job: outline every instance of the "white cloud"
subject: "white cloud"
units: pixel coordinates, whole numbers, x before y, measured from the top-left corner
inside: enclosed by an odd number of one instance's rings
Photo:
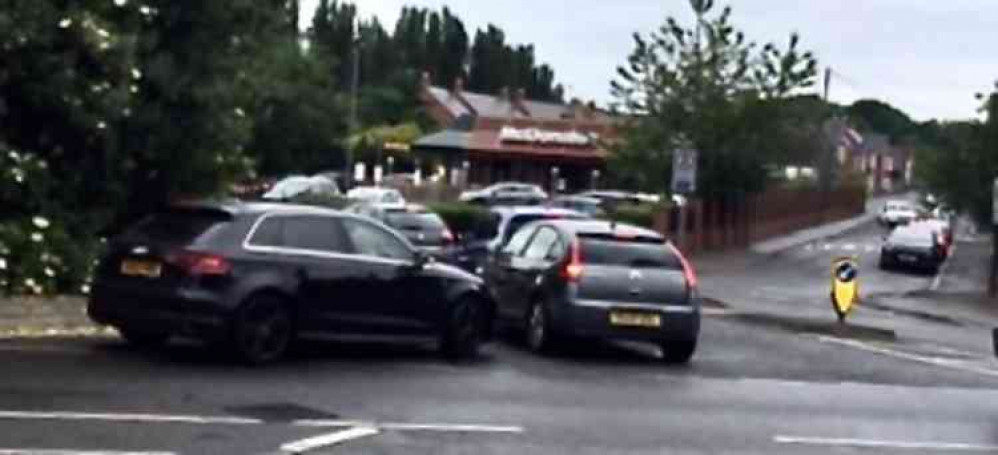
[[[998,75],[998,60],[993,59],[990,47],[994,30],[998,30],[998,3],[979,0],[876,0],[854,1],[745,0],[723,2],[734,6],[733,20],[755,40],[784,42],[789,32],[801,31],[804,46],[817,52],[823,65],[831,65],[840,76],[833,80],[832,100],[848,103],[858,98],[880,98],[901,108],[918,118],[971,118],[978,106],[973,93],[989,89]],[[403,5],[439,8],[446,4],[473,30],[493,22],[505,30],[509,41],[535,44],[539,61],[552,63],[559,80],[569,88],[569,94],[601,101],[609,100],[609,81],[630,50],[633,31],[649,32],[659,26],[668,14],[689,19],[686,1],[630,0],[616,2],[597,0],[362,0],[356,2],[363,17],[377,16],[390,31]],[[303,0],[303,24],[309,24],[316,0]]]

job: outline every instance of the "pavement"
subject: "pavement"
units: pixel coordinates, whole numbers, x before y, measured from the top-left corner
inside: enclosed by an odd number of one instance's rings
[[[302,346],[286,361],[264,369],[243,367],[218,352],[182,340],[160,350],[135,350],[113,336],[10,337],[0,343],[0,454],[70,455],[163,454],[426,454],[505,453],[652,454],[998,453],[998,364],[990,351],[990,328],[998,317],[986,301],[977,300],[979,264],[989,245],[981,238],[964,235],[942,277],[879,271],[874,265],[883,231],[873,223],[863,223],[771,254],[730,253],[697,258],[703,294],[712,298],[695,359],[687,366],[664,366],[653,347],[632,343],[580,341],[548,357],[528,353],[513,333],[488,346],[480,360],[459,365],[441,360],[430,346],[383,343],[321,343]],[[837,325],[827,297],[830,258],[843,253],[859,255],[864,299],[845,329]],[[17,311],[25,322],[53,317],[43,300]],[[80,299],[57,306],[78,321]],[[0,314],[15,314],[13,305],[0,304]]]

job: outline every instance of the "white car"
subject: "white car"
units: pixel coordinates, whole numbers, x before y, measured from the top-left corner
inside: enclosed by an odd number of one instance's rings
[[[321,176],[305,177],[307,176],[290,176],[280,181],[262,196],[265,200],[287,200],[304,194],[323,195],[335,196],[340,195],[340,191],[335,182],[325,177]]]
[[[538,203],[548,198],[548,194],[538,185],[522,183],[508,182],[504,183],[498,183],[482,189],[474,191],[466,191],[460,194],[459,201],[473,203],[473,202],[486,203],[493,201],[501,203],[513,203],[517,204],[532,203]]]
[[[391,188],[366,186],[352,188],[347,194],[347,198],[360,202],[385,206],[404,208],[406,205],[406,200],[398,190]]]
[[[903,224],[907,224],[918,218],[918,213],[913,204],[907,201],[893,200],[887,202],[878,215],[878,220],[883,224],[892,227]]]

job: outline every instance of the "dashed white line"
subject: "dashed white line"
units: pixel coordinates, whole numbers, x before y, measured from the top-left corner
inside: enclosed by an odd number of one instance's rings
[[[340,444],[345,442],[375,435],[379,433],[379,429],[372,427],[365,426],[351,428],[327,434],[291,442],[284,444],[280,447],[280,451],[289,454],[299,454],[317,449],[329,447]]]
[[[818,336],[819,341],[827,343],[835,344],[882,355],[912,361],[929,365],[963,371],[998,378],[998,371],[983,367],[968,364],[964,362],[952,359],[926,356],[905,352],[898,351],[853,340],[821,335],[823,336]]]
[[[778,435],[773,438],[774,442],[784,444],[867,449],[888,449],[934,451],[994,452],[998,450],[998,445],[992,445],[968,443],[942,442],[918,441],[901,441],[843,438],[807,437]]]
[[[13,420],[55,420],[78,421],[84,420],[114,422],[139,423],[165,423],[188,424],[217,425],[255,425],[264,424],[262,420],[249,418],[214,416],[172,415],[125,413],[95,413],[73,412],[45,412],[23,411],[0,411],[0,419]]]
[[[847,244],[842,247],[845,251],[855,251],[857,248],[858,247],[854,244]]]
[[[427,431],[450,432],[481,433],[521,433],[525,431],[523,427],[517,426],[491,425],[436,423],[425,424],[417,423],[379,422],[348,420],[335,420],[306,419],[293,421],[291,425],[305,427],[375,427],[383,430],[404,431]]]
[[[122,451],[100,450],[69,450],[33,449],[0,449],[0,455],[175,455],[175,452],[145,451]]]

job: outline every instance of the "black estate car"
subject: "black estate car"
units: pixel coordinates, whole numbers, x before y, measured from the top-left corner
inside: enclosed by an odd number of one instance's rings
[[[176,207],[149,217],[109,242],[109,252],[100,263],[87,312],[95,322],[116,327],[126,340],[138,344],[159,344],[176,334],[223,342],[249,363],[265,363],[278,359],[296,337],[343,335],[434,337],[440,341],[443,353],[459,357],[475,355],[480,342],[490,333],[493,307],[481,279],[451,266],[437,263],[415,249],[405,238],[371,219],[327,209],[279,204],[207,203]]]
[[[440,257],[455,243],[455,237],[442,218],[422,205],[408,204],[402,206],[394,205],[360,203],[349,208],[347,211],[370,217],[381,222],[397,231],[405,237],[420,250],[435,257]]]
[[[885,270],[899,267],[926,270],[933,273],[937,273],[941,265],[946,260],[946,249],[939,235],[932,229],[916,225],[898,227],[888,236],[882,248],[878,267]]]
[[[546,351],[566,337],[586,337],[648,341],[660,345],[666,362],[686,363],[695,352],[700,327],[701,311],[694,271],[677,249],[655,232],[632,226],[606,221],[560,219],[534,222],[522,228],[494,255],[486,269],[486,280],[497,304],[500,323],[524,329],[528,346],[534,351]]]

